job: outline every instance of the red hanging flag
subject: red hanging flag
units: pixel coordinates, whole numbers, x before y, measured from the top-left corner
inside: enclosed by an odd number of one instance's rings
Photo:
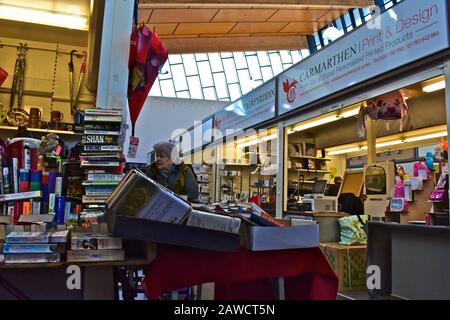
[[[129,75],[128,98],[131,122],[132,122],[132,136],[134,136],[134,127],[144,103],[147,98],[152,86],[158,75],[159,71],[167,60],[168,56],[168,52],[160,40],[155,30],[152,33],[144,24],[139,27],[133,28],[130,40]]]

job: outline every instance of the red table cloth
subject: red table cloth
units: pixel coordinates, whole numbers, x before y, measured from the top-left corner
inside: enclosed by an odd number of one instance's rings
[[[149,265],[144,282],[144,289],[148,299],[156,299],[164,292],[211,282],[215,282],[215,300],[258,300],[275,299],[274,278],[284,277],[286,300],[335,300],[338,287],[338,279],[319,248],[254,252],[244,249],[234,253],[209,251],[184,247],[170,246],[159,246],[157,258]]]

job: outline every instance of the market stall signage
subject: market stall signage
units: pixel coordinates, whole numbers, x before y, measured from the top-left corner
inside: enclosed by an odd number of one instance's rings
[[[447,0],[431,0],[429,1],[404,1],[380,15],[363,26],[313,55],[295,65],[278,76],[278,102],[279,114],[283,114],[306,105],[324,97],[384,73],[438,52],[449,47]]]
[[[271,119],[275,117],[275,80],[271,80],[252,91],[229,105],[215,114],[214,115],[214,129],[220,130],[223,136],[228,135],[231,131],[235,131],[249,128],[263,122]],[[214,138],[217,138],[216,133]]]

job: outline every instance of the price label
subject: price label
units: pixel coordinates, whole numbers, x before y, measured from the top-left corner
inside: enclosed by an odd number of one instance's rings
[[[140,138],[131,136],[130,139],[128,154],[128,158],[136,158],[136,156],[138,148],[139,143],[139,139]]]

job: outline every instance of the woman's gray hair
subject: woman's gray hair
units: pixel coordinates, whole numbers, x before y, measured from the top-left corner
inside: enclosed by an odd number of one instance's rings
[[[176,145],[170,142],[162,142],[155,144],[153,147],[155,154],[160,154],[165,156],[171,159],[174,164],[180,164],[181,160],[179,156],[179,150]]]

